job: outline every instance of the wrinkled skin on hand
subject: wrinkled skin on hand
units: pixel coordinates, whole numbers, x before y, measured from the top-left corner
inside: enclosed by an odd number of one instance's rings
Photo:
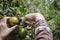
[[[4,17],[4,18],[0,20],[0,38],[4,39],[7,35],[8,37],[8,33],[9,34],[18,26],[16,25],[10,28],[8,28],[7,23],[7,19],[11,17]]]

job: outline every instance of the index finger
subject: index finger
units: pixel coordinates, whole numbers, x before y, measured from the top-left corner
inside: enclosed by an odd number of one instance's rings
[[[6,23],[8,18],[11,18],[9,17],[3,17],[5,18],[1,19],[1,22]]]

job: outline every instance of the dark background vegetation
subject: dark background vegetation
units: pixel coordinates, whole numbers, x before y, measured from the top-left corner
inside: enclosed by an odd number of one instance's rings
[[[38,12],[43,14],[44,15],[46,19],[48,24],[49,24],[49,26],[52,30],[53,32],[54,40],[60,40],[60,0],[0,0],[0,19],[1,17],[6,15],[7,16],[15,16],[19,18],[29,13],[34,13],[32,12],[37,13]],[[33,40],[33,29],[26,31],[28,32],[25,38],[20,38],[18,32],[20,31],[16,29],[16,30],[11,33],[6,39],[7,40]],[[28,38],[30,39],[26,39],[26,37]],[[21,27],[21,26],[20,25],[20,27]],[[31,35],[30,36],[30,34],[31,34]]]

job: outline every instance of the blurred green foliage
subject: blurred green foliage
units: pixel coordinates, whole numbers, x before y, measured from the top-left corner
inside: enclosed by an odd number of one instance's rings
[[[45,17],[49,26],[52,30],[54,38],[54,40],[60,40],[60,0],[0,0],[0,19],[1,17],[6,15],[7,16],[15,16],[19,18],[29,13],[34,13],[32,12],[37,13],[38,12],[43,14]],[[18,27],[17,29],[12,32],[6,39],[7,40],[33,40],[34,36],[33,38],[33,29],[29,30],[26,28],[24,28],[28,30],[27,33],[26,37],[22,38],[21,39],[18,33],[19,31]],[[20,27],[21,27],[21,26],[20,25]]]

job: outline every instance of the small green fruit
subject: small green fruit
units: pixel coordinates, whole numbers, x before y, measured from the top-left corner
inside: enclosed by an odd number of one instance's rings
[[[27,30],[24,28],[19,28],[19,33],[20,37],[25,37],[27,34]]]
[[[18,18],[16,17],[10,17],[8,20],[9,25],[13,26],[18,24],[19,22]]]
[[[27,35],[25,39],[23,40],[32,40],[30,36]]]

